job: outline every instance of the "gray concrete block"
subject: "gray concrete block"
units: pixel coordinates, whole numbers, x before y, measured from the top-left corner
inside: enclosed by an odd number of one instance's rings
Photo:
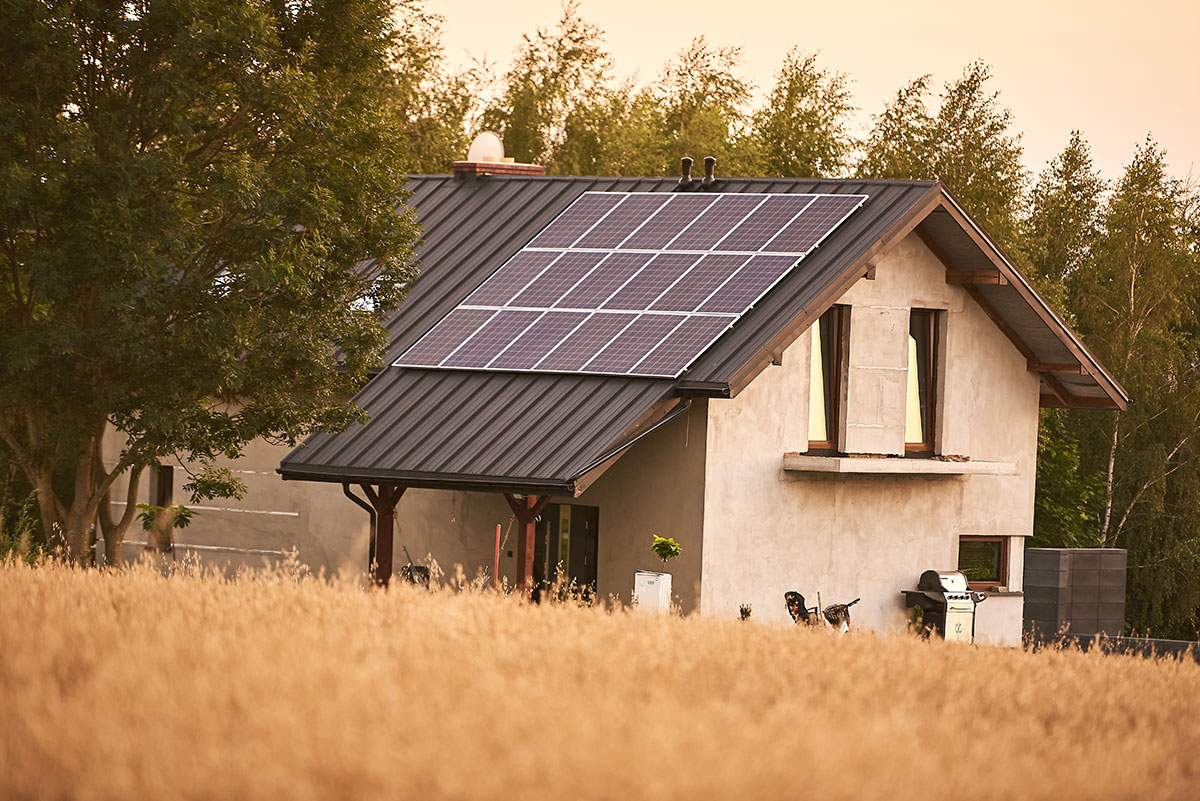
[[[1072,588],[1076,588],[1086,586],[1099,586],[1100,582],[1100,571],[1097,569],[1071,569],[1069,576],[1069,584]]]
[[[1125,586],[1102,586],[1097,588],[1099,593],[1098,598],[1099,602],[1105,604],[1112,604],[1119,603],[1124,607],[1125,597]]]
[[[1072,549],[1070,557],[1071,571],[1086,570],[1099,570],[1101,563],[1100,549]]]
[[[1077,602],[1073,601],[1070,605],[1069,615],[1071,620],[1092,619],[1099,617],[1099,602]]]
[[[1026,604],[1033,603],[1053,604],[1068,603],[1072,600],[1071,588],[1057,587],[1030,586],[1026,584],[1024,588]]]
[[[1024,559],[1025,569],[1044,570],[1051,570],[1056,571],[1066,568],[1067,552],[1063,549],[1028,548],[1024,552]]]
[[[1068,630],[1072,634],[1087,636],[1100,633],[1097,619],[1088,619],[1086,620],[1072,620]]]
[[[1102,569],[1099,575],[1100,585],[1108,587],[1119,587],[1124,588],[1126,585],[1126,575],[1125,571],[1110,570]]]
[[[1098,609],[1097,617],[1107,619],[1123,619],[1125,612],[1125,604],[1123,600],[1119,602],[1102,602],[1097,605]]]
[[[1100,551],[1100,563],[1101,569],[1108,570],[1118,570],[1123,573],[1126,569],[1127,565],[1127,551],[1123,549],[1115,549],[1107,548]]]
[[[1030,586],[1051,587],[1065,587],[1070,586],[1068,582],[1068,573],[1064,571],[1055,571],[1031,569],[1026,568],[1023,575],[1023,584],[1027,591]]]
[[[1070,591],[1070,600],[1072,604],[1079,603],[1099,603],[1101,586],[1097,585],[1073,586]]]
[[[1100,619],[1097,624],[1099,631],[1110,637],[1122,636],[1124,628],[1123,620],[1119,619]]]
[[[1059,608],[1057,604],[1053,603],[1043,603],[1031,602],[1027,600],[1024,606],[1023,617],[1031,620],[1033,619],[1055,621],[1059,618]],[[1028,599],[1028,590],[1026,590],[1027,596]]]

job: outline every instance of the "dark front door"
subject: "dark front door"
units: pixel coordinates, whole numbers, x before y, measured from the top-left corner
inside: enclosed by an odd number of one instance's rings
[[[537,521],[534,572],[535,586],[539,588],[547,586],[557,577],[569,582],[573,581],[576,587],[594,594],[596,585],[598,540],[598,507],[563,504],[547,504]]]

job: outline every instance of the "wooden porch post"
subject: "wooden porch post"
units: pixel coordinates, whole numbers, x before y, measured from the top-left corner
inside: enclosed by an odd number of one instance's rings
[[[517,583],[524,594],[529,595],[533,584],[534,560],[536,533],[536,518],[550,500],[550,496],[526,495],[519,499],[512,495],[504,494],[505,498],[517,519],[519,524],[518,535],[518,568]]]
[[[374,570],[374,579],[376,584],[383,587],[388,586],[392,575],[393,551],[393,541],[395,525],[395,508],[407,488],[403,486],[380,484],[377,490],[369,484],[360,485],[376,513],[374,523],[375,529],[372,539],[372,551],[370,555],[370,562]]]

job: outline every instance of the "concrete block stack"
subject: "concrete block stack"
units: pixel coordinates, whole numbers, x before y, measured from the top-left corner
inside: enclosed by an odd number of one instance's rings
[[[1052,638],[1059,633],[1089,636],[1095,635],[1120,636],[1123,632],[1126,579],[1127,553],[1122,549],[1027,548],[1025,552],[1024,587],[1024,631],[1040,639]]]

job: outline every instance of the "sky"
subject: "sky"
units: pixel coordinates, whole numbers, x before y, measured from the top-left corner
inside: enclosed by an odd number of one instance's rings
[[[993,66],[993,87],[1014,116],[1013,130],[1022,133],[1026,166],[1036,173],[1066,145],[1071,130],[1080,129],[1091,144],[1096,165],[1106,177],[1115,178],[1149,132],[1166,151],[1172,173],[1200,177],[1200,0],[1091,0],[1011,0],[989,3],[936,0],[859,0],[855,3],[751,0],[581,0],[582,16],[602,29],[618,75],[653,80],[668,59],[701,33],[714,45],[740,45],[743,49],[743,75],[762,92],[769,88],[786,51],[793,46],[820,53],[820,65],[849,75],[861,133],[894,93],[911,78],[929,73],[938,87],[960,75],[965,64],[981,58]],[[450,62],[463,66],[483,55],[505,68],[523,33],[554,25],[561,12],[560,0],[427,0],[427,9],[445,17],[444,40]]]

